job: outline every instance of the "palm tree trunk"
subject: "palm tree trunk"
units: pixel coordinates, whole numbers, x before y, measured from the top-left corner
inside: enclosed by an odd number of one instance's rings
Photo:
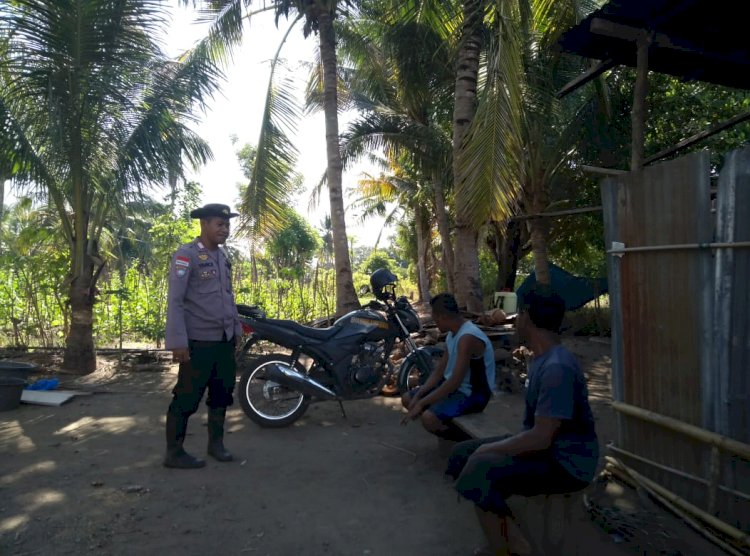
[[[436,217],[438,229],[441,238],[443,257],[443,263],[446,278],[447,288],[450,293],[455,293],[455,287],[454,270],[455,262],[447,210],[446,209],[445,194],[443,181],[441,176],[436,172],[433,176],[433,186],[435,198]]]
[[[521,225],[518,221],[512,220],[504,225],[498,222],[493,222],[492,226],[494,233],[494,237],[489,244],[493,251],[498,269],[498,274],[496,282],[496,291],[515,290],[515,281],[521,250]]]
[[[0,172],[0,221],[1,223],[4,215],[4,208],[5,188],[6,176]]]
[[[86,254],[83,248],[84,256],[80,265],[74,254],[72,278],[69,290],[69,295],[71,310],[71,321],[66,342],[66,346],[62,368],[81,374],[87,374],[93,372],[96,368],[96,360],[93,339],[93,318],[94,286],[93,282],[94,266],[93,259]],[[76,240],[85,243],[85,238]],[[79,252],[78,248],[74,246],[74,251]]]
[[[336,273],[336,311],[339,316],[360,306],[354,289],[346,230],[342,180],[342,164],[339,141],[337,105],[337,65],[335,45],[335,34],[331,15],[322,9],[318,14],[319,32],[319,43],[323,67],[324,95],[324,105],[327,153],[327,178],[329,193]]]
[[[483,0],[463,0],[464,21],[457,65],[453,120],[453,158],[454,180],[456,191],[456,221],[455,294],[460,306],[474,312],[483,311],[483,302],[480,284],[477,236],[477,231],[465,215],[462,191],[463,179],[459,171],[463,156],[463,138],[476,112],[477,102],[477,85],[480,53],[482,42]]]
[[[547,248],[548,242],[548,224],[545,218],[534,218],[529,221],[529,228],[531,239],[532,253],[537,284],[543,288],[549,288],[551,285],[551,280]],[[547,207],[547,196],[542,184],[532,184],[531,190],[532,194],[531,206],[534,213],[539,214],[544,212]]]
[[[429,286],[429,282],[426,265],[427,251],[427,240],[425,230],[425,225],[424,210],[420,205],[415,208],[415,222],[417,241],[417,260],[418,278],[419,302],[429,301],[430,297]]]
[[[69,294],[71,309],[71,323],[66,343],[66,348],[62,365],[64,369],[83,374],[92,373],[96,368],[96,359],[93,341],[94,266],[94,261],[88,252],[89,240],[90,202],[87,184],[84,178],[81,129],[76,128],[71,134],[71,183],[73,190],[74,235],[71,247],[71,280]],[[77,117],[73,121],[80,121]]]

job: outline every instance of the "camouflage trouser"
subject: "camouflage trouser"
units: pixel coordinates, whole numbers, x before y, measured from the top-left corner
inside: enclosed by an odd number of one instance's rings
[[[187,416],[192,415],[198,408],[204,393],[208,388],[206,405],[211,408],[225,408],[232,405],[236,376],[236,364],[234,352],[234,339],[226,341],[189,341],[190,361],[180,364],[177,383],[173,390],[173,399],[168,410],[173,414]]]

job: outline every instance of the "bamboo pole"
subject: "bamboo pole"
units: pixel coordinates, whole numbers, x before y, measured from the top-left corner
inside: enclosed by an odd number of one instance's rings
[[[729,438],[707,430],[645,409],[621,402],[613,401],[612,406],[616,411],[663,427],[717,447],[723,450],[740,456],[745,459],[750,460],[750,445]]]
[[[675,244],[670,244],[651,246],[623,247],[619,248],[613,248],[607,251],[607,254],[622,254],[630,252],[644,252],[667,251],[705,249],[716,249],[725,248],[729,249],[738,248],[750,248],[750,241],[740,241],[738,242],[726,242]]]
[[[711,449],[708,487],[707,508],[708,514],[715,515],[717,496],[717,490],[721,473],[720,464],[721,466],[721,454],[719,448],[714,444]]]
[[[644,161],[644,165],[650,164],[705,139],[728,128],[750,119],[750,109],[729,119],[708,128],[691,136],[671,147],[665,149],[649,157]]]
[[[550,217],[566,216],[592,212],[602,212],[602,206],[583,207],[572,209],[532,214],[521,215],[511,218],[512,221],[517,221]]]
[[[711,483],[704,478],[693,475],[665,465],[623,449],[618,447],[609,442],[606,447],[609,451],[626,457],[648,465],[654,468],[674,475],[682,478],[694,481],[708,487]],[[720,484],[716,487],[723,492],[728,494],[745,500],[750,501],[750,495],[727,487]]]
[[[580,167],[583,171],[592,173],[608,175],[613,176],[623,175],[628,173],[628,171],[613,168],[609,168],[599,167],[588,165],[581,165]]]
[[[62,351],[66,348],[63,346],[52,347],[44,346],[25,346],[22,348],[17,349],[9,348],[5,348],[5,351],[13,351],[27,353],[32,353],[36,351],[50,351],[54,352],[58,351]],[[171,350],[150,348],[143,349],[133,348],[123,348],[122,353],[171,353]],[[97,354],[117,354],[120,350],[117,348],[99,348],[95,350]]]
[[[643,488],[657,500],[699,533],[733,556],[747,556],[746,552],[739,550],[707,529],[692,516],[701,517],[698,513],[691,515],[691,508],[705,515],[705,513],[676,495],[644,477],[625,465],[617,459],[606,456],[608,469],[631,486]],[[737,538],[729,534],[747,547],[747,537],[741,531],[734,529],[741,536]],[[723,532],[724,528],[735,529],[712,516],[707,516],[713,520],[719,522],[724,527],[716,529]]]

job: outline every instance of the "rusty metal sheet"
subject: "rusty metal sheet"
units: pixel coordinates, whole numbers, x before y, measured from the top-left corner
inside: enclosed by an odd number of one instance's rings
[[[615,399],[716,431],[720,382],[712,349],[715,331],[713,254],[706,249],[624,253],[621,257],[610,255],[608,265],[613,323],[613,394]],[[709,159],[707,153],[695,153],[680,159],[664,163],[639,173],[606,180],[601,184],[607,248],[611,249],[614,240],[628,247],[710,243],[714,235],[710,196]],[[629,417],[619,416],[619,445],[625,449],[674,469],[704,478],[709,476],[710,448],[686,437]],[[727,371],[724,389],[728,400],[736,392],[744,403],[727,403],[733,415],[725,418],[738,423],[746,423],[748,366],[746,345],[736,353],[727,349],[727,359],[745,366],[740,374]],[[699,507],[705,507],[708,500],[707,486],[649,466],[631,462],[643,473]],[[740,327],[747,326],[750,299],[746,285],[749,269],[735,257],[731,265],[733,281],[744,279],[742,293],[733,296],[733,323]],[[722,491],[717,496],[717,515],[742,527],[750,526],[740,515],[750,515],[747,501]],[[721,484],[747,493],[748,467],[746,462],[725,455]],[[750,214],[750,203],[743,214]]]
[[[711,285],[704,283],[711,253],[695,249],[688,251],[665,251],[625,253],[620,263],[621,305],[623,329],[624,401],[699,426],[703,426],[701,388],[703,370],[701,360],[705,339],[702,328],[711,320],[702,299],[713,292]],[[623,176],[618,191],[618,239],[628,247],[652,246],[710,242],[712,238],[710,203],[709,156],[705,151],[647,168],[641,172]]]

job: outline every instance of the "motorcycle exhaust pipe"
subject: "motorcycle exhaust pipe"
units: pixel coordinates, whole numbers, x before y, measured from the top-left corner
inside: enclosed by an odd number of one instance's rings
[[[304,394],[330,400],[337,399],[336,394],[328,388],[309,377],[301,373],[296,370],[279,364],[268,366],[265,372],[265,376],[269,379],[293,390],[301,392]]]

